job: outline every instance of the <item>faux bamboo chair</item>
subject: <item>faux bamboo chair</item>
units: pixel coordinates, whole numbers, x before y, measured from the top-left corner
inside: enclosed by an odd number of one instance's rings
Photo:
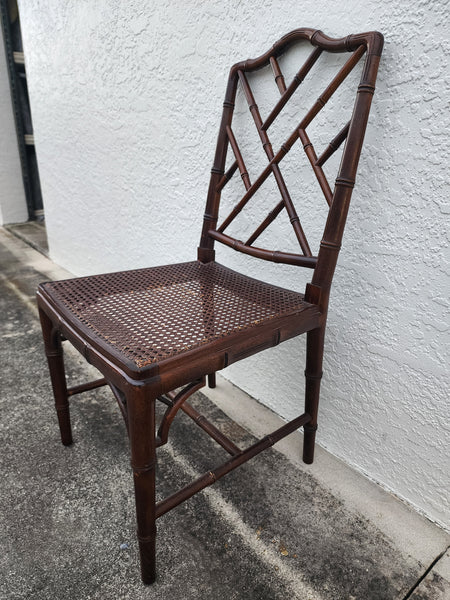
[[[261,57],[233,65],[230,72],[211,177],[197,261],[41,284],[36,294],[63,445],[72,444],[68,399],[75,394],[108,384],[120,406],[129,434],[136,503],[137,525],[143,582],[150,583],[155,580],[155,555],[156,519],[301,426],[304,430],[304,462],[313,461],[328,300],[370,108],[384,37],[375,31],[333,40],[318,30],[304,28],[288,33]],[[210,387],[215,385],[215,371],[302,333],[307,333],[305,413],[243,451],[198,413],[186,400],[190,395],[203,386],[208,375]],[[226,461],[163,501],[155,502],[156,448],[166,443],[171,424],[179,408],[187,414],[232,456]],[[317,257],[313,255],[280,169],[281,161],[299,139],[329,206],[324,232]],[[275,151],[270,142],[268,130],[323,52],[351,54],[304,116],[293,123],[288,139]],[[250,278],[215,262],[215,241],[256,258],[312,269],[312,276],[304,295]],[[351,117],[318,157],[306,129],[363,56],[362,72]],[[268,161],[264,169],[251,181],[232,126],[236,92],[241,85]],[[244,243],[224,232],[269,176],[273,174],[281,199]],[[254,242],[278,215],[286,212],[302,252],[271,251],[254,246]],[[67,389],[61,344],[68,339],[105,378]],[[261,116],[247,74],[270,64],[281,96],[267,116]],[[297,43],[313,45],[313,50],[290,84],[286,86],[278,58]],[[218,216],[222,189],[238,170],[246,190],[229,215],[220,222]],[[324,174],[323,164],[345,142],[333,192]],[[155,404],[159,400],[168,407],[156,432]],[[235,160],[225,172],[226,156],[231,147]]]

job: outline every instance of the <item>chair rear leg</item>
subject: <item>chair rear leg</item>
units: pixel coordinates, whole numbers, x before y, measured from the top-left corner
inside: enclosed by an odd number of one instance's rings
[[[129,432],[131,451],[131,465],[133,470],[137,524],[137,535],[139,544],[142,581],[146,584],[154,583],[156,576],[156,524],[155,501],[156,442],[155,437],[155,398],[149,397],[142,388],[131,388],[126,394]]]
[[[73,440],[70,419],[70,413],[64,364],[63,355],[63,350],[60,335],[54,328],[52,322],[43,310],[39,308],[39,313],[42,329],[45,349],[51,380],[62,443],[67,446],[72,444]]]
[[[216,386],[216,374],[215,372],[208,375],[208,387],[211,388],[215,388]]]
[[[322,367],[324,343],[325,327],[321,327],[307,332],[307,347],[305,377],[306,378],[305,389],[305,412],[311,415],[311,421],[304,425],[303,461],[308,464],[312,464],[314,457],[314,452],[320,391],[320,386],[322,375]]]

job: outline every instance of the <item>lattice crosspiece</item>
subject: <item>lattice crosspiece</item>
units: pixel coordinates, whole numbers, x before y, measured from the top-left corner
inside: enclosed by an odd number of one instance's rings
[[[342,40],[332,40],[319,31],[299,29],[281,39],[270,51],[258,58],[237,64],[231,69],[209,192],[199,256],[200,260],[212,260],[214,241],[218,241],[246,254],[272,261],[316,268],[318,257],[314,257],[280,168],[280,163],[299,139],[330,209],[327,224],[321,246],[339,249],[345,218],[352,189],[369,110],[380,52],[379,46],[380,40],[375,33],[350,36]],[[324,51],[339,52],[351,52],[350,56],[300,121],[296,122],[291,134],[275,152],[267,132],[295,92],[313,68]],[[352,117],[318,157],[306,129],[365,54],[366,56]],[[255,177],[250,175],[232,127],[234,103],[238,84],[242,88],[268,162],[264,169]],[[244,242],[227,235],[225,231],[272,174],[282,198]],[[288,215],[301,250],[299,254],[267,250],[253,245],[260,236],[284,209]],[[281,96],[267,117],[263,120],[246,73],[257,70],[270,64]],[[315,47],[291,81],[287,86],[277,58],[298,40],[309,40]],[[221,192],[237,170],[240,174],[246,191],[229,214],[218,225],[218,215]],[[341,164],[333,192],[323,170],[323,164],[345,143]],[[235,159],[228,171],[223,172],[228,148],[232,151]]]

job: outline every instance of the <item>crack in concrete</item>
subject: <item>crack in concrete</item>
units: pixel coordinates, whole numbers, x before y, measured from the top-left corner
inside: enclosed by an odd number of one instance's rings
[[[444,549],[431,563],[427,569],[426,569],[422,575],[410,589],[406,595],[404,596],[402,600],[408,600],[417,589],[427,576],[433,569],[438,562],[443,558],[446,553],[450,548],[450,545]]]

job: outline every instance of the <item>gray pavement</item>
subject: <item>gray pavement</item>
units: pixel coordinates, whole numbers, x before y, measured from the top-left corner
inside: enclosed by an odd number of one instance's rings
[[[0,309],[1,313],[0,432],[1,485],[0,490],[0,599],[96,599],[123,598],[279,600],[283,599],[320,600],[442,600],[450,598],[449,535],[371,482],[319,449],[317,461],[312,467],[303,466],[298,459],[299,433],[253,460],[158,520],[158,579],[152,587],[142,586],[139,576],[132,485],[125,428],[112,396],[103,388],[73,398],[72,408],[75,444],[67,449],[60,444],[33,296],[37,282],[66,275],[61,269],[0,227]],[[183,414],[175,421],[169,444],[160,450],[157,489],[162,498],[224,459],[223,452]],[[252,442],[260,427],[268,433],[277,417],[222,380],[217,390],[196,394],[193,404],[242,445]],[[75,384],[92,375],[92,369],[70,348],[66,355],[69,380]],[[235,424],[237,415],[247,428]]]

